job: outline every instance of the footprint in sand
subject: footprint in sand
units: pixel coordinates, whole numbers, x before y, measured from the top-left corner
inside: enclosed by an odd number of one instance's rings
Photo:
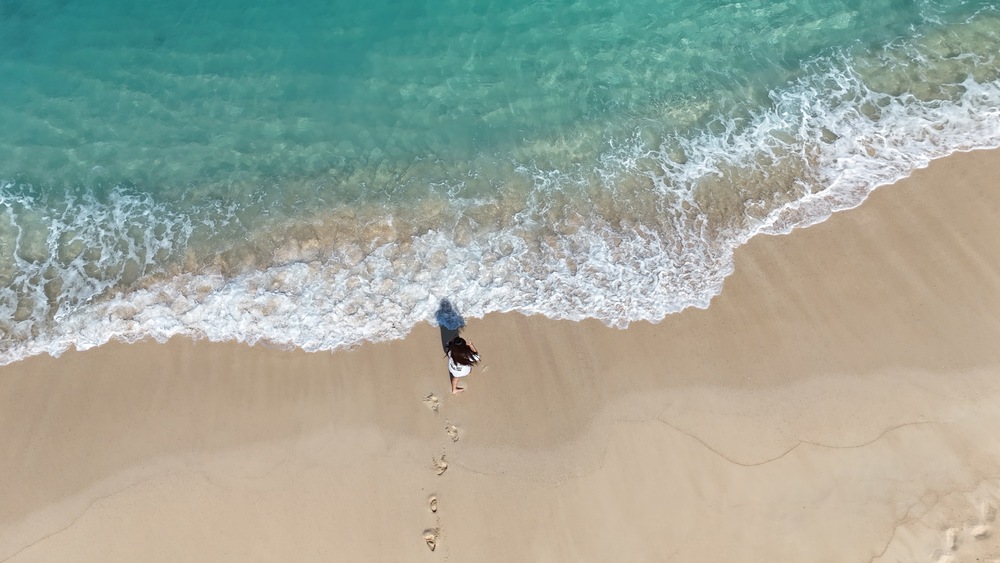
[[[981,506],[981,513],[982,521],[988,523],[994,521],[996,516],[997,510],[995,506],[988,501],[984,501]]]
[[[948,528],[945,533],[945,546],[948,550],[955,551],[958,546],[958,534],[959,530],[955,528]]]
[[[423,537],[429,549],[433,552],[436,548],[437,543],[440,532],[440,528],[431,528],[423,531]]]
[[[986,525],[978,525],[971,529],[970,533],[975,539],[980,540],[987,538],[989,535],[991,530],[990,526]]]
[[[434,468],[435,468],[437,475],[441,475],[448,469],[448,464],[443,453],[440,458],[432,458]]]
[[[437,413],[441,404],[441,400],[432,393],[423,398],[423,403],[433,412]]]
[[[453,424],[449,423],[445,428],[448,435],[453,442],[457,442],[460,438],[459,433],[459,429]]]
[[[429,498],[429,508],[432,513],[436,513],[438,509],[438,501],[436,495],[431,495]]]

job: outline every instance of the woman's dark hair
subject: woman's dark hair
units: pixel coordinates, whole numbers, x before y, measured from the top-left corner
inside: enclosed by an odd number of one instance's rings
[[[466,342],[462,337],[456,337],[447,344],[447,350],[454,362],[463,365],[473,365],[479,362],[478,356]]]

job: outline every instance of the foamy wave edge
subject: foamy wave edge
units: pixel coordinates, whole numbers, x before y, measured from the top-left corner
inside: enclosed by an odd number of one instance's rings
[[[315,261],[290,263],[235,277],[183,274],[162,283],[81,306],[63,317],[49,334],[12,345],[0,360],[4,365],[42,352],[57,356],[71,347],[86,349],[115,340],[131,342],[147,339],[165,341],[175,336],[253,344],[262,342],[309,351],[335,350],[361,343],[401,338],[419,323],[431,321],[442,297],[457,303],[465,317],[480,318],[491,312],[517,312],[567,320],[598,319],[611,326],[624,327],[633,321],[656,321],[688,307],[706,308],[732,270],[734,249],[759,233],[776,234],[820,222],[835,212],[860,205],[873,189],[892,183],[953,152],[1000,147],[1000,82],[978,83],[966,78],[963,95],[955,102],[923,102],[907,95],[889,97],[871,92],[851,70],[817,74],[773,95],[774,107],[755,116],[750,125],[681,141],[687,159],[681,164],[629,142],[605,153],[600,166],[609,180],[622,173],[634,173],[638,158],[661,158],[669,178],[650,177],[656,188],[687,201],[692,195],[676,187],[696,185],[698,178],[717,173],[725,165],[742,165],[764,153],[813,148],[812,163],[820,188],[767,214],[717,247],[693,235],[678,253],[654,231],[638,226],[621,231],[599,221],[545,248],[533,247],[515,233],[498,233],[460,245],[445,230],[431,231],[411,240],[408,260],[435,268],[409,266],[402,268],[392,265],[394,249],[386,245],[365,257],[365,269],[376,274],[365,280],[340,265]],[[552,171],[524,170],[535,177],[535,196],[542,199],[557,175]],[[880,118],[874,121],[857,110],[865,102],[880,103]],[[500,245],[507,247],[487,270],[480,266],[483,255]],[[526,227],[545,219],[529,209],[518,220]],[[852,103],[827,104],[830,84],[841,88],[838,98]],[[775,130],[795,133],[791,142],[774,135]]]

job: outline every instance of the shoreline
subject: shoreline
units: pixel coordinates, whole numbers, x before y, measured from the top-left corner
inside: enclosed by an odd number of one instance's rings
[[[707,309],[688,309],[654,324],[639,322],[622,331],[594,321],[570,322],[502,313],[471,320],[465,332],[484,354],[466,392],[452,399],[437,328],[422,324],[402,340],[365,344],[351,350],[309,353],[175,338],[167,343],[112,344],[55,358],[38,356],[0,367],[0,431],[7,453],[0,466],[8,484],[0,486],[0,561],[86,560],[431,560],[449,555],[465,560],[797,560],[830,561],[1000,557],[993,520],[1000,505],[1000,441],[991,430],[1000,426],[1000,346],[1000,225],[1000,197],[991,186],[1000,173],[1000,149],[949,155],[892,186],[877,188],[862,205],[786,235],[758,235],[736,251],[736,269]],[[432,553],[420,536],[439,527],[438,545]],[[440,476],[431,463],[443,454],[450,465]],[[442,400],[436,413],[423,400],[431,392]],[[437,495],[438,511],[429,511],[429,495]],[[457,442],[445,429],[456,426]]]

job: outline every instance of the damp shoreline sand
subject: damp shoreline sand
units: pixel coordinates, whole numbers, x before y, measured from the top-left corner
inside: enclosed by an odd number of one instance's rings
[[[330,353],[309,353],[176,338],[167,343],[112,344],[55,358],[39,356],[0,368],[0,561],[386,561],[756,561],[877,561],[1000,558],[996,517],[1000,497],[1000,310],[999,151],[977,151],[944,158],[893,186],[877,189],[862,206],[790,235],[757,237],[737,251],[736,270],[710,305],[618,331],[594,321],[565,322],[505,313],[470,320],[466,332],[484,355],[464,394],[452,398],[438,328],[422,324],[404,339]]]

